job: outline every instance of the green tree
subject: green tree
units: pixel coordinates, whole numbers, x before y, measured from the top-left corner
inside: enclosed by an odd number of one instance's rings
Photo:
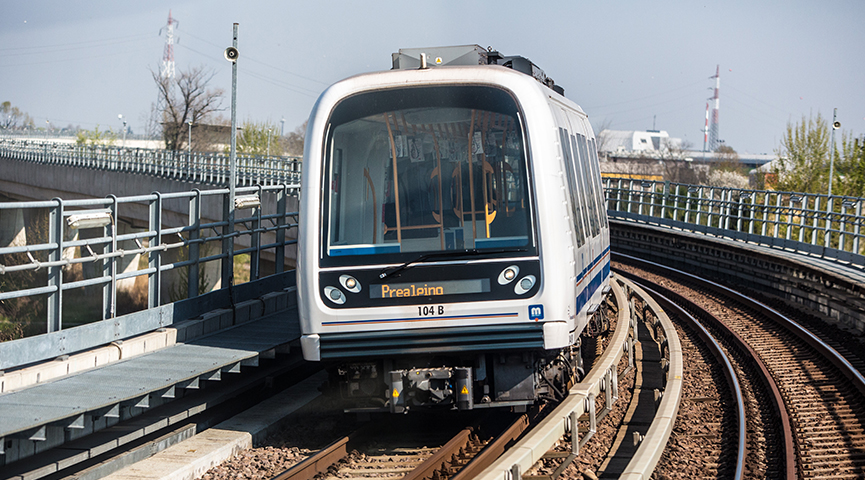
[[[46,303],[41,296],[28,296],[24,297],[0,300],[0,342],[45,332]],[[0,274],[0,292],[10,292],[36,288],[47,284],[47,273],[45,268],[24,270]],[[48,242],[49,215],[47,210],[38,209],[32,212],[25,212],[25,225],[28,245],[36,245]],[[48,262],[48,255],[46,251],[34,251],[32,259],[28,253],[12,253],[0,255],[0,265],[6,266],[27,265],[35,262]]]
[[[781,141],[781,148],[776,151],[779,161],[774,173],[778,176],[777,190],[809,193],[825,193],[828,184],[829,170],[829,148],[830,128],[828,122],[818,113],[816,117],[810,116],[806,119],[803,115],[802,121],[794,125],[788,122],[786,131]]]
[[[100,131],[98,123],[94,129],[95,130],[78,130],[76,134],[76,144],[79,145],[89,146],[104,145],[113,145],[119,136],[110,129]]]
[[[833,194],[835,185],[839,185],[838,194],[856,197],[865,197],[865,136],[858,138],[853,137],[844,132],[842,135],[841,152],[836,153],[836,170],[838,178],[837,183],[833,183]]]
[[[283,154],[283,149],[278,134],[279,130],[275,125],[268,122],[254,122],[247,120],[241,126],[237,135],[237,153],[257,155],[264,155],[269,154],[273,156],[279,156]]]

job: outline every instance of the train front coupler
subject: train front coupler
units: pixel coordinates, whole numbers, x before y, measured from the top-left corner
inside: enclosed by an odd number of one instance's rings
[[[471,410],[473,406],[472,375],[472,367],[439,367],[396,370],[389,371],[388,377],[390,381],[388,402],[392,413],[403,413],[411,407],[435,407],[451,405],[460,410]]]

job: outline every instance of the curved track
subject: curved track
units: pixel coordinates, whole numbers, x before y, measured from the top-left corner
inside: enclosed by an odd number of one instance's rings
[[[780,442],[790,445],[796,456],[786,454],[784,476],[807,478],[861,478],[865,473],[865,379],[851,364],[828,345],[790,319],[770,308],[725,287],[699,279],[695,276],[620,256],[624,262],[645,269],[639,276],[650,277],[669,292],[674,291],[681,294],[677,301],[698,317],[706,317],[709,311],[717,316],[721,325],[730,332],[727,337],[740,337],[756,355],[771,378],[770,389],[776,388],[785,405],[778,418],[788,415],[790,420],[790,434],[782,427]],[[775,425],[764,426],[764,431],[778,430]],[[686,299],[699,306],[684,306]]]
[[[716,365],[722,372],[727,388],[716,387],[714,394],[706,396],[704,389],[709,385],[701,385],[699,396],[687,399],[695,404],[704,404],[697,418],[714,422],[735,420],[735,435],[730,435],[727,444],[722,444],[708,452],[701,460],[721,477],[731,477],[736,480],[743,478],[747,453],[747,427],[743,388],[738,379],[734,366],[722,347],[700,321],[667,297],[636,281],[634,283],[646,290],[664,309],[667,314],[694,333],[714,358]],[[713,369],[712,361],[698,352],[699,346],[683,339],[683,354],[689,359],[686,374],[692,374],[696,371]],[[701,439],[705,442],[709,438],[718,436],[710,434]]]

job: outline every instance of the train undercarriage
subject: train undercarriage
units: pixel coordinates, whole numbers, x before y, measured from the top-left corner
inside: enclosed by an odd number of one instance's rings
[[[401,413],[421,409],[444,409],[467,410],[481,408],[510,407],[519,413],[535,403],[562,399],[569,388],[583,376],[580,342],[575,345],[555,351],[539,350],[527,350],[515,352],[491,352],[403,357],[347,362],[329,369],[328,393],[339,397],[344,402],[346,412],[379,411]]]

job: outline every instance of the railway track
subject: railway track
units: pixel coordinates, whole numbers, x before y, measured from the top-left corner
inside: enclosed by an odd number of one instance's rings
[[[311,453],[308,457],[274,478],[257,475],[252,478],[272,478],[280,480],[297,480],[339,478],[403,478],[407,479],[466,480],[487,474],[489,466],[531,429],[543,430],[549,428],[550,416],[555,414],[556,405],[548,404],[541,409],[520,416],[507,412],[445,412],[442,416],[420,415],[374,417],[375,421],[322,447],[304,448],[311,443],[302,436],[287,432],[290,438],[283,440],[271,440],[285,446],[291,445]],[[611,444],[616,431],[613,419],[623,417],[628,404],[616,403],[617,375],[611,372],[608,357],[615,358],[614,366],[626,368],[633,360],[619,350],[630,326],[629,322],[621,320],[629,308],[611,304],[611,311],[621,317],[609,319],[612,327],[622,326],[625,335],[602,335],[591,340],[585,351],[590,358],[598,351],[605,354],[586,363],[597,366],[589,375],[595,383],[606,382],[601,395],[591,394],[593,408],[577,419],[580,430],[580,442],[585,456],[593,457],[598,445]],[[563,470],[577,457],[565,452],[551,452],[547,457],[555,457]],[[243,472],[243,466],[236,465],[217,474],[208,473],[204,479],[226,478],[225,472]],[[600,425],[602,421],[609,423],[606,430]]]
[[[402,478],[408,480],[433,479],[469,479],[488,465],[512,442],[541,416],[539,411],[530,414],[516,415],[505,412],[484,413],[482,417],[477,415],[461,415],[458,421],[452,413],[445,416],[387,418],[382,422],[370,424],[330,444],[288,470],[276,476],[274,480],[342,479],[379,478]],[[441,425],[452,425],[467,422],[471,424],[448,436]]]
[[[627,281],[620,287],[618,280],[613,288],[611,311],[616,312],[615,330],[596,344],[606,346],[596,359],[585,379],[571,389],[568,397],[535,428],[530,431],[477,478],[483,480],[513,479],[552,480],[559,478],[648,478],[661,454],[675,420],[681,394],[683,367],[678,337],[668,318],[654,301],[646,299],[647,309],[636,307],[646,295]]]
[[[759,468],[746,468],[746,460],[748,456],[746,408],[745,399],[748,395],[748,385],[743,385],[739,382],[733,360],[700,321],[666,297],[639,282],[635,281],[657,301],[676,325],[685,358],[688,366],[685,372],[684,392],[677,421],[683,434],[671,438],[668,449],[675,449],[676,455],[667,455],[656,469],[657,474],[672,471],[694,475],[710,473],[717,478],[742,479],[746,474],[750,477],[763,475]],[[701,468],[695,469],[682,460],[695,457],[700,460]]]
[[[712,325],[713,333],[738,360],[737,375],[757,392],[750,404],[749,421],[760,419],[762,426],[753,421],[749,428],[753,433],[748,442],[752,461],[776,467],[761,472],[766,476],[781,478],[862,478],[865,474],[865,380],[859,372],[830,346],[780,313],[727,288],[681,272],[677,272],[631,258],[619,257],[629,266],[630,273],[645,283],[653,282],[656,289],[696,317]],[[778,404],[766,413],[765,406],[773,404],[776,397]],[[761,382],[764,393],[759,393]]]

